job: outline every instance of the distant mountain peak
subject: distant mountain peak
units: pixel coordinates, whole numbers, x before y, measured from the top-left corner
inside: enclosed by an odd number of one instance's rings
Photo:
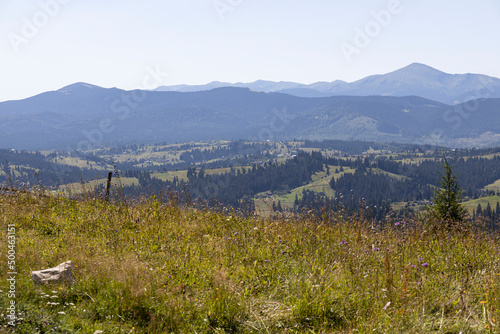
[[[104,88],[94,85],[83,82],[76,82],[78,83],[74,83],[61,88],[62,89],[56,90],[59,92],[70,92],[87,90],[94,89],[102,89]]]
[[[419,62],[414,62],[404,67],[385,74],[372,75],[350,83],[339,80],[328,82],[323,81],[310,84],[305,84],[286,81],[277,82],[264,80],[259,80],[249,83],[229,83],[214,81],[208,84],[192,86],[188,85],[166,86],[157,87],[156,91],[169,91],[188,92],[205,91],[223,87],[246,87],[253,91],[282,93],[299,97],[326,97],[343,95],[360,96],[409,96],[414,95],[448,104],[455,104],[475,99],[477,89],[487,85],[492,93],[489,97],[495,97],[500,96],[500,79],[478,74],[450,74]]]
[[[428,65],[421,63],[415,62],[410,64],[405,67],[401,68],[404,69],[415,69],[419,70],[426,69],[438,71],[440,71]]]
[[[433,77],[445,75],[447,75],[446,73],[436,69],[430,66],[420,63],[413,63],[411,64],[406,66],[402,68],[387,74],[385,75],[397,74],[402,73],[415,75],[420,76],[425,76],[429,78],[429,79]]]

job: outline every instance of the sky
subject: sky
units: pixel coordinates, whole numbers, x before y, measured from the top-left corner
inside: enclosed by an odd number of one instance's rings
[[[289,81],[305,83],[340,80],[351,82],[370,75],[387,73],[415,62],[423,63],[448,73],[480,73],[500,78],[500,1],[492,0],[226,0],[1,0],[0,5],[0,101],[26,98],[46,91],[55,90],[76,82],[84,82],[104,87],[116,87],[124,89],[151,89],[161,85],[204,84],[214,81],[233,82],[252,82],[256,80]]]

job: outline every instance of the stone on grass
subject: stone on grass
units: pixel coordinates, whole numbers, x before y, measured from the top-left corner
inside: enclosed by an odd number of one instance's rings
[[[57,267],[32,272],[33,280],[35,284],[43,284],[51,282],[64,282],[73,283],[75,279],[73,271],[74,267],[71,260],[58,265]]]

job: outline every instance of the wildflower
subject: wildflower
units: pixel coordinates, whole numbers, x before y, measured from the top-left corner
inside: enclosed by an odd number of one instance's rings
[[[395,225],[395,226],[399,226],[400,224],[400,222],[396,222]]]
[[[418,285],[419,285],[423,284],[420,282],[415,283]]]
[[[411,264],[410,267],[415,268],[416,268],[416,265]]]
[[[264,262],[268,262],[270,261],[266,259],[265,261],[264,259]]]
[[[418,258],[418,261],[422,262],[423,260],[423,258]]]
[[[422,267],[427,267],[430,265],[427,263],[422,263]]]

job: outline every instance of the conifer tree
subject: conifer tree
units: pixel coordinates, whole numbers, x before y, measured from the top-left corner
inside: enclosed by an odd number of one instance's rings
[[[443,172],[441,175],[440,187],[436,192],[434,199],[434,210],[438,217],[444,220],[450,220],[457,223],[460,223],[464,221],[466,216],[466,208],[460,203],[462,198],[462,190],[458,183],[457,177],[453,172],[452,167],[447,160],[444,156]]]

